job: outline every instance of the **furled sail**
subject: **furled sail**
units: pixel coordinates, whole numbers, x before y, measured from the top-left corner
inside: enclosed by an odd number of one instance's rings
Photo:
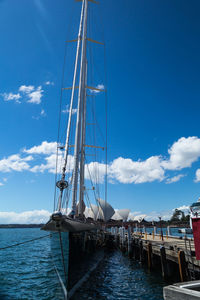
[[[98,201],[98,202],[102,211],[103,215],[103,217],[104,221],[108,221],[115,213],[115,211],[111,205],[104,200],[100,198],[96,200]]]

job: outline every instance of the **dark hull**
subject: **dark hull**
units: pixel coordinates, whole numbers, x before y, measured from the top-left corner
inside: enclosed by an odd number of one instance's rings
[[[69,218],[65,216],[62,216],[60,220],[54,220],[51,218],[42,228],[42,230],[50,231],[54,232],[58,231],[65,232],[77,232],[88,231],[97,230],[99,227],[95,224],[87,222],[85,222]]]
[[[99,226],[95,224],[78,220],[72,219],[60,214],[53,214],[51,218],[41,229],[52,232],[51,239],[52,258],[55,266],[67,290],[68,291],[68,299],[83,282],[98,263],[103,258],[104,250],[104,233],[99,230]]]
[[[74,233],[70,232],[61,232],[59,237],[59,234],[52,234],[51,239],[51,243],[52,257],[57,269],[68,292],[68,298],[74,294],[74,293],[88,277],[91,272],[103,258],[104,254],[103,237],[95,232],[78,232]],[[61,248],[60,242],[63,244]]]

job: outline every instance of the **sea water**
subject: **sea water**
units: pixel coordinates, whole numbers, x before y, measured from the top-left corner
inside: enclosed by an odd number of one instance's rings
[[[0,300],[34,299],[41,300],[45,300],[62,299],[62,292],[58,278],[56,274],[52,260],[51,244],[50,237],[46,238],[5,250],[0,250]],[[74,300],[83,299],[98,299],[96,300],[110,299],[128,300],[135,299],[146,299],[150,300],[157,299],[163,299],[162,294],[163,286],[167,284],[163,280],[159,272],[150,272],[146,269],[138,262],[131,260],[127,257],[123,255],[118,251],[105,255],[105,258],[87,281],[73,297]],[[13,244],[48,235],[44,232],[37,228],[18,228],[16,229],[0,229],[0,248]]]

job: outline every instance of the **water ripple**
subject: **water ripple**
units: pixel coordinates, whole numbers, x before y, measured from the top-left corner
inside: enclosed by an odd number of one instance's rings
[[[160,274],[151,274],[142,267],[141,267],[139,263],[131,261],[126,257],[122,256],[121,252],[116,252],[107,256],[95,272],[94,272],[89,281],[74,295],[73,300],[85,299],[112,300],[117,299],[121,300],[134,299],[159,300],[163,299],[162,294],[162,290],[164,283],[161,278]]]
[[[53,265],[51,260],[50,239],[46,238],[41,240],[15,248],[5,250],[0,252],[0,300],[58,300],[63,298],[59,283],[54,271]],[[164,284],[160,275],[155,273],[150,273],[146,270],[142,268],[140,264],[125,257],[119,252],[114,253],[106,256],[97,269],[93,272],[91,277],[75,295],[73,300],[96,300],[130,300],[134,299],[155,300],[159,300],[163,299],[162,294],[162,288]],[[46,235],[47,234],[36,228],[32,229],[0,229],[0,235],[1,247]]]

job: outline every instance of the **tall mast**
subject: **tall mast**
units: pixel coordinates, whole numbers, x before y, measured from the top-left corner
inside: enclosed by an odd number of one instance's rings
[[[79,202],[78,213],[79,215],[83,215],[84,209],[84,191],[85,189],[84,184],[85,166],[85,145],[86,127],[86,99],[87,101],[86,89],[85,89],[83,97],[82,106],[82,122],[81,141],[81,149],[80,168],[80,179],[79,198]],[[86,86],[87,78],[87,61],[85,67],[86,67],[84,79],[85,83],[84,83]]]
[[[82,34],[83,22],[83,16],[84,12],[85,0],[83,0],[81,12],[80,22],[78,36],[77,46],[75,62],[74,72],[72,88],[71,99],[70,103],[69,116],[67,130],[65,146],[64,159],[64,163],[62,171],[62,175],[61,184],[59,185],[58,186],[60,190],[60,193],[58,203],[58,209],[60,212],[61,208],[62,202],[63,191],[66,186],[64,183],[65,179],[65,175],[67,162],[69,150],[69,142],[71,126],[72,115],[73,107],[74,95],[76,80],[77,76],[78,62],[80,53],[80,49],[82,37],[81,34]]]
[[[76,130],[75,137],[74,158],[74,166],[72,188],[72,215],[74,215],[76,210],[77,197],[78,175],[79,160],[80,144],[81,119],[81,115],[82,103],[85,93],[85,81],[86,75],[85,77],[86,67],[86,46],[87,24],[87,16],[88,4],[88,0],[84,0],[85,4],[84,11],[83,30],[82,43],[82,48],[81,59],[80,70],[79,85],[78,102],[77,113]]]

